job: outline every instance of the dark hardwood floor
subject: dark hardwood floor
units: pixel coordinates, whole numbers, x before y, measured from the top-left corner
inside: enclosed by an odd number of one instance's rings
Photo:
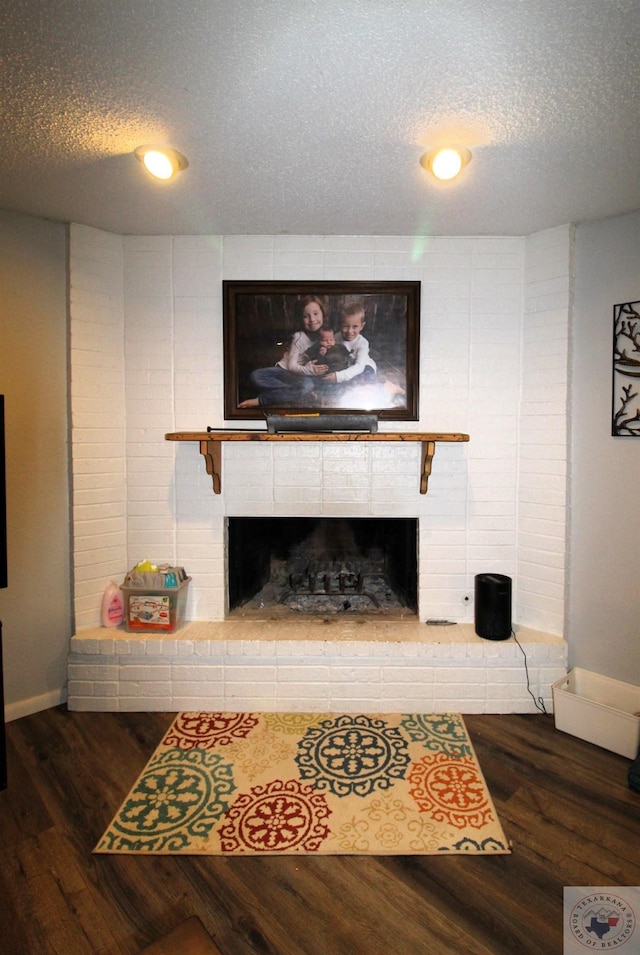
[[[541,714],[464,716],[474,746],[513,851],[511,855],[487,857],[292,857],[244,858],[93,855],[91,851],[170,723],[173,714],[125,713],[69,713],[61,706],[7,725],[9,787],[0,794],[0,950],[6,955],[133,955],[192,915],[198,915],[223,955],[544,955],[561,955],[563,885],[638,885],[640,881],[640,796],[627,787],[628,760],[554,730],[553,718]]]

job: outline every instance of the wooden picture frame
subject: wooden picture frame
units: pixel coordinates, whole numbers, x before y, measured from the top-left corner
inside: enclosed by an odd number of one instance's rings
[[[293,282],[223,281],[224,411],[225,420],[263,419],[267,413],[302,414],[375,414],[386,420],[418,420],[420,282],[348,281]]]

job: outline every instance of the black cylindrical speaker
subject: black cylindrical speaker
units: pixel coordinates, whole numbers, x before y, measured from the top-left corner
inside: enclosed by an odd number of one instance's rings
[[[478,636],[486,639],[497,640],[504,640],[509,638],[511,634],[511,605],[512,581],[510,577],[499,574],[484,573],[475,576],[475,630]]]

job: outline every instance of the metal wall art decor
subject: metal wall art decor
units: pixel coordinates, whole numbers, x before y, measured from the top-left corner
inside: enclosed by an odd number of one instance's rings
[[[371,413],[390,420],[418,420],[418,397],[420,282],[257,282],[223,281],[223,294],[225,419],[263,419],[270,413],[321,415]]]
[[[613,305],[613,370],[612,403],[612,436],[640,436],[640,301]]]

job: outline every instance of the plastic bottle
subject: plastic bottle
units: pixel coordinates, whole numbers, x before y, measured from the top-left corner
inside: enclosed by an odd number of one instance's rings
[[[107,586],[103,595],[101,610],[101,619],[103,627],[115,627],[121,624],[124,618],[124,606],[123,597],[120,588],[113,582]]]

